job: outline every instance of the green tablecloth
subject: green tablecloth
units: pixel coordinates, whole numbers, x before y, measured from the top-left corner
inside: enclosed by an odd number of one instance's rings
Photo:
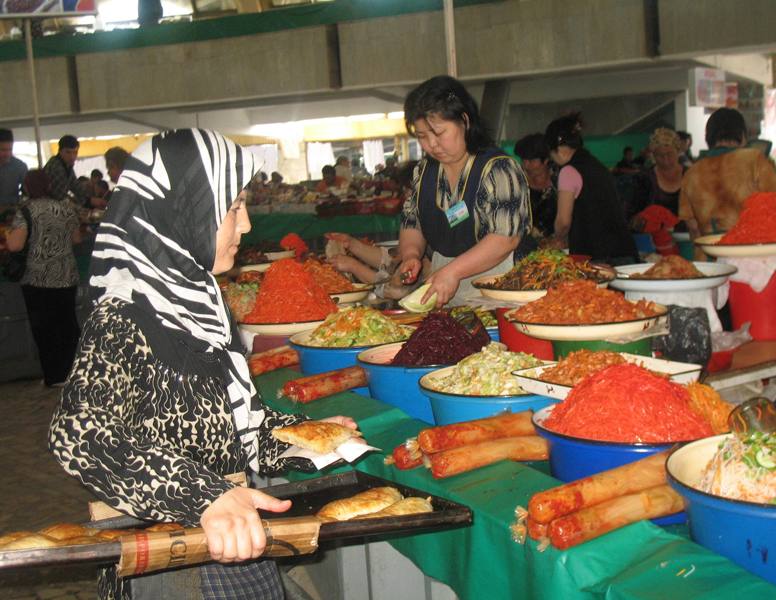
[[[547,473],[546,463],[526,464],[503,462],[444,480],[435,480],[426,469],[403,471],[383,464],[383,454],[371,453],[354,465],[356,469],[468,505],[474,510],[473,526],[390,539],[390,543],[428,575],[447,584],[463,599],[549,598],[663,599],[670,598],[776,598],[776,588],[721,557],[691,542],[686,536],[686,529],[674,527],[674,534],[644,520],[566,551],[549,548],[543,553],[538,552],[536,543],[530,540],[523,546],[512,541],[509,529],[517,505],[526,506],[532,493],[558,484]],[[256,383],[268,405],[285,412],[303,412],[314,419],[340,414],[353,416],[370,444],[388,451],[426,426],[393,407],[356,394],[346,393],[319,400],[308,405],[296,405],[285,399],[276,399],[277,389],[287,380],[299,375],[293,371],[283,370],[257,378]]]
[[[398,239],[399,223],[399,216],[386,216],[378,214],[330,217],[320,217],[310,214],[294,214],[274,213],[265,215],[261,214],[250,215],[252,230],[243,236],[242,244],[249,245],[264,240],[278,241],[288,233],[294,232],[304,239],[309,240],[318,238],[327,232],[341,232],[359,236],[380,234],[381,239]]]

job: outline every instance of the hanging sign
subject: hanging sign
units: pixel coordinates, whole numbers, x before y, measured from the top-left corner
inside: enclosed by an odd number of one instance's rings
[[[0,0],[0,18],[24,18],[63,17],[96,14],[96,0]]]

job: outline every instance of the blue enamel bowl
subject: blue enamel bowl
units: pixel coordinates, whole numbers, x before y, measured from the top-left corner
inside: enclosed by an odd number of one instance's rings
[[[341,348],[332,348],[309,345],[309,338],[313,330],[308,330],[294,335],[289,338],[289,345],[300,355],[300,371],[306,375],[312,375],[343,368],[356,366],[358,354],[365,350],[377,346],[365,346]],[[350,390],[366,396],[370,395],[369,389],[365,386]]]
[[[573,481],[639,460],[656,453],[668,450],[673,447],[674,443],[659,444],[639,443],[632,444],[583,439],[554,432],[545,428],[543,424],[552,411],[553,406],[548,406],[535,413],[533,417],[533,423],[538,435],[548,441],[550,469],[552,476],[563,482]],[[657,525],[667,525],[685,522],[686,517],[685,513],[679,513],[653,520]]]
[[[419,386],[419,381],[421,377],[441,366],[435,365],[420,367],[410,367],[391,365],[390,362],[405,342],[398,342],[379,346],[359,352],[356,363],[367,371],[369,383],[369,390],[372,397],[402,410],[410,416],[430,424],[436,424],[429,398],[422,393]]]
[[[701,479],[701,473],[713,456],[719,445],[729,434],[724,434],[691,442],[673,451],[667,460],[666,467],[668,482],[684,499],[691,538],[701,545],[727,558],[756,575],[776,585],[776,505],[735,500],[725,498],[701,491],[695,487]]]
[[[430,399],[433,414],[437,425],[444,425],[493,416],[505,411],[518,412],[529,410],[536,411],[559,401],[548,397],[528,394],[491,396],[481,395],[465,395],[442,392],[435,388],[434,379],[449,376],[455,367],[440,368],[420,378],[419,383],[422,393]]]

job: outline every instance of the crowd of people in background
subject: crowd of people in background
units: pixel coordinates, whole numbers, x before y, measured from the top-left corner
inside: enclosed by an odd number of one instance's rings
[[[571,252],[592,255],[602,252],[589,247],[593,239],[619,237],[626,246],[623,232],[651,234],[658,252],[673,253],[678,251],[667,232],[672,229],[687,231],[694,237],[726,230],[736,222],[744,200],[756,191],[776,191],[776,174],[773,163],[768,157],[770,144],[759,140],[748,142],[746,124],[740,112],[730,108],[720,108],[708,118],[705,135],[708,148],[696,160],[692,154],[692,135],[663,126],[654,130],[646,146],[637,153],[632,146],[623,147],[621,160],[606,175],[597,160],[584,150],[581,135],[582,126],[579,114],[554,121],[544,133],[529,134],[516,142],[514,151],[521,161],[530,187],[533,228],[532,236],[545,246],[569,247]],[[583,169],[595,169],[594,185],[603,186],[596,191],[593,205],[579,198],[585,188],[585,178],[579,178],[573,157],[580,149],[587,162]],[[600,232],[589,231],[592,223],[608,223]],[[581,238],[571,230],[575,225],[585,229]],[[590,240],[580,245],[580,238]]]

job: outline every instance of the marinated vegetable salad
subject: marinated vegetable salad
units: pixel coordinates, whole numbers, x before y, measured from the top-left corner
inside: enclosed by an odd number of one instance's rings
[[[308,341],[310,345],[325,347],[348,347],[372,345],[402,341],[408,338],[412,332],[411,328],[399,325],[376,310],[368,307],[349,307],[329,315],[323,323],[313,331]]]
[[[721,443],[717,452],[704,471],[698,487],[703,491],[731,499],[762,503],[776,504],[776,435],[754,431],[743,440],[731,435]]]
[[[481,351],[469,356],[458,363],[450,375],[434,380],[434,388],[439,391],[456,394],[469,395],[497,396],[502,395],[518,395],[526,393],[518,386],[516,378],[511,374],[514,370],[541,365],[541,361],[529,354],[506,351],[499,343],[491,343]]]

